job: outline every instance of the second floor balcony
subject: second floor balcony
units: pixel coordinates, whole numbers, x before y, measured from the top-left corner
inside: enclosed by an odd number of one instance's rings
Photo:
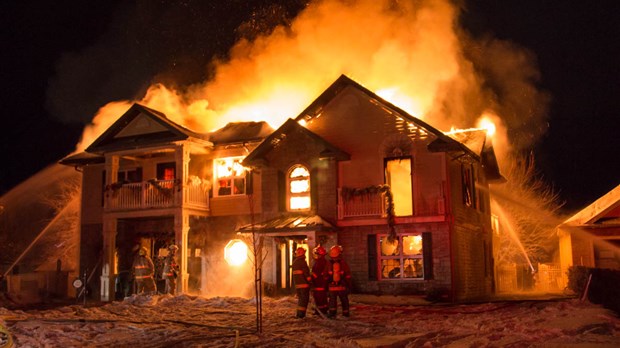
[[[386,218],[388,206],[388,193],[380,186],[374,186],[365,188],[338,188],[338,219],[375,218]],[[412,215],[398,215],[398,210],[396,216],[405,216],[422,217],[444,215],[446,209],[444,196],[438,194],[425,196],[419,195],[409,199],[413,201],[412,211]],[[392,203],[398,205],[398,200]]]
[[[179,179],[167,180],[154,180],[130,183],[119,182],[106,186],[105,191],[106,210],[131,210],[155,208],[168,208],[182,206],[190,206],[194,208],[209,210],[209,189],[203,184],[194,184],[190,183],[183,186]]]

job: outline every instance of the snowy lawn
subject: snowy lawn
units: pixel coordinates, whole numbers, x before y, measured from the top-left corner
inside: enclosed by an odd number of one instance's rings
[[[432,305],[417,303],[415,299],[352,295],[351,317],[331,320],[312,315],[302,320],[294,319],[296,300],[292,297],[263,299],[263,334],[255,334],[256,321],[255,302],[251,299],[227,297],[206,298],[190,296],[133,296],[124,301],[98,306],[73,305],[46,310],[10,310],[0,307],[0,316],[14,338],[17,347],[256,347],[514,347],[620,347],[620,319],[613,313],[598,306],[572,299],[527,301],[504,301],[463,305]]]

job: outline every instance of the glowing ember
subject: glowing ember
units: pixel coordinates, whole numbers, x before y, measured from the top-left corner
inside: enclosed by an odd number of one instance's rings
[[[225,259],[229,265],[234,266],[239,266],[243,264],[247,260],[248,256],[248,246],[241,240],[236,239],[230,241],[225,248]]]

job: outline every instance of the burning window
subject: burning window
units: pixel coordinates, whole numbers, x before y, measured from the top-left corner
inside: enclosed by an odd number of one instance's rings
[[[399,158],[385,159],[385,176],[386,184],[390,186],[393,195],[394,209],[395,216],[409,216],[413,215],[413,203],[412,180],[412,170],[411,163],[412,161],[410,157],[399,157]]]
[[[245,194],[246,181],[246,170],[241,164],[243,157],[230,157],[228,158],[223,158],[214,160],[215,186],[215,192],[217,196],[228,196],[241,195]]]
[[[403,235],[399,235],[397,240],[390,242],[387,235],[379,237],[379,259],[381,274],[381,279],[423,279],[424,275],[423,249],[422,236],[417,234],[407,234]]]
[[[310,187],[310,172],[304,165],[295,165],[289,170],[287,178],[287,186],[288,190],[287,194],[288,198],[287,202],[288,210],[307,210],[311,208]]]

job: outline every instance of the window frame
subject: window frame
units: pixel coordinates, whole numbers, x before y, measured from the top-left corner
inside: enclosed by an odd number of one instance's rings
[[[296,163],[289,168],[286,173],[286,210],[290,212],[298,212],[307,211],[311,210],[312,204],[312,199],[311,194],[312,190],[311,183],[311,173],[310,169],[307,165],[300,163]],[[307,198],[309,203],[307,207],[298,209],[291,208],[291,198]],[[292,192],[292,183],[296,181],[301,181],[303,180],[307,180],[307,191],[299,192]],[[303,168],[307,174],[307,176],[297,177],[292,178],[291,176],[296,169]]]
[[[462,201],[463,205],[476,209],[479,209],[477,202],[478,197],[476,190],[476,186],[475,169],[472,164],[467,164],[463,163],[461,166],[461,173],[462,195]]]
[[[394,199],[394,204],[396,205],[398,198],[393,195],[398,188],[393,187],[392,179],[390,174],[388,171],[388,164],[393,161],[397,161],[408,160],[409,162],[410,180],[409,185],[409,195],[411,210],[410,214],[406,215],[400,215],[395,212],[395,216],[414,216],[415,214],[414,191],[415,187],[414,182],[414,160],[413,156],[400,156],[398,157],[388,157],[384,158],[384,183],[389,186],[392,192]],[[400,192],[404,192],[401,189]]]
[[[383,240],[387,240],[388,234],[377,234],[376,243],[377,250],[376,254],[377,270],[377,281],[422,281],[428,278],[426,276],[425,262],[424,258],[425,254],[423,249],[424,243],[424,233],[418,232],[406,233],[398,234],[398,247],[399,251],[398,255],[383,255],[381,244]],[[406,272],[399,272],[399,277],[385,277],[383,270],[384,265],[383,260],[398,260],[399,264],[399,269],[405,269],[406,271],[408,266],[412,266],[417,263],[414,261],[411,263],[407,264],[406,260],[418,260],[417,265],[419,268],[419,272],[416,272],[416,276],[412,277],[406,277]],[[405,255],[402,250],[404,245],[403,241],[405,237],[416,237],[420,237],[420,249],[418,254],[410,255]]]
[[[213,175],[214,179],[213,188],[213,197],[233,197],[246,195],[247,189],[247,175],[248,171],[244,168],[241,175],[235,175],[234,171],[231,172],[232,175],[220,177],[218,171],[219,160],[220,161],[232,160],[233,165],[236,161],[240,166],[245,156],[232,156],[228,157],[215,158],[213,161]],[[236,194],[234,189],[237,185],[238,181],[242,182],[242,191]],[[224,180],[228,181],[228,186],[221,186],[220,182]],[[230,193],[223,193],[222,188],[230,188]]]

